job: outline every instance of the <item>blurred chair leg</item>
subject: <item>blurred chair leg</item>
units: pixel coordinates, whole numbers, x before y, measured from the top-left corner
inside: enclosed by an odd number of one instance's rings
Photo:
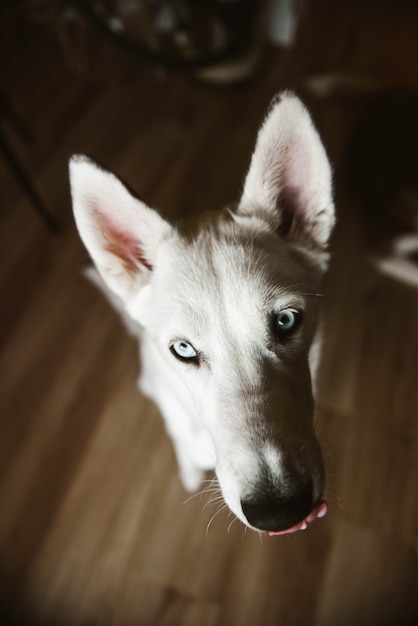
[[[54,234],[57,233],[59,228],[58,223],[49,211],[29,177],[17,158],[6,138],[0,131],[0,152],[4,157],[12,172],[36,211],[49,231]]]

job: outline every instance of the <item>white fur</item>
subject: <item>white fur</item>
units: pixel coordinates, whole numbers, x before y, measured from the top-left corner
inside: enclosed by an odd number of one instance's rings
[[[186,224],[175,228],[130,194],[119,180],[84,157],[73,157],[69,168],[75,218],[79,232],[105,284],[118,298],[118,307],[128,312],[140,337],[142,367],[139,388],[158,404],[175,448],[183,484],[189,491],[197,488],[206,470],[215,468],[225,502],[244,523],[251,525],[241,503],[293,497],[302,483],[312,485],[312,505],[320,500],[324,486],[322,457],[313,429],[313,408],[309,353],[316,350],[314,339],[317,320],[317,291],[327,258],[325,249],[334,221],[330,168],[322,144],[303,105],[294,95],[285,92],[276,100],[260,130],[238,210],[214,213],[196,228]],[[275,337],[274,316],[287,307],[303,311],[303,324],[291,339],[283,342]],[[178,360],[169,349],[178,340],[188,341],[200,355],[198,364]],[[286,233],[281,228],[287,219]]]

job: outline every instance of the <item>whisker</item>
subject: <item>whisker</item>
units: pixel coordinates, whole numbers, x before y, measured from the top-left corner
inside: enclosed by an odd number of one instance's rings
[[[326,494],[326,499],[330,502],[337,505],[340,510],[345,511],[346,511],[346,507],[342,500],[342,498],[338,496],[328,492]]]
[[[228,535],[233,526],[239,521],[237,517],[231,512],[231,514],[229,514],[233,516],[233,517],[231,521],[228,526],[227,531]]]
[[[228,509],[228,506],[225,504],[217,510],[211,518],[206,528],[206,534],[205,532],[206,539],[207,539],[210,526],[212,525],[212,523],[217,516],[224,511]]]
[[[219,486],[219,482],[216,477],[212,479],[206,479],[202,481],[203,489],[201,489],[195,493],[189,496],[183,503],[185,505],[195,498],[200,496],[201,497],[208,493],[218,493],[220,489]]]
[[[202,510],[206,510],[207,507],[211,505],[216,504],[223,501],[223,497],[224,496],[220,495],[219,496],[212,498],[204,505]]]
[[[284,290],[289,290],[296,289],[300,287],[304,288],[309,287],[309,285],[305,283],[293,283],[295,284],[287,285]],[[309,296],[317,296],[321,297],[325,294],[319,293],[307,291],[308,292],[301,292],[300,295]]]
[[[300,448],[299,447],[298,455],[299,455],[307,448],[311,445],[310,442],[304,442]]]
[[[204,496],[207,492],[207,491],[206,487],[205,489],[199,491],[189,496],[183,503],[184,505],[188,504],[191,500],[195,499],[195,498]]]

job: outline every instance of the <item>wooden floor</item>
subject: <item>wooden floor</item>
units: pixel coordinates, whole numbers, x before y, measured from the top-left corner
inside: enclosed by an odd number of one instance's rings
[[[2,42],[2,88],[34,134],[37,141],[27,146],[17,139],[6,119],[1,125],[62,228],[56,237],[47,232],[11,175],[5,160],[0,160],[1,413],[0,448],[0,600],[2,615],[34,625],[143,626],[404,626],[418,623],[418,291],[378,274],[370,264],[358,214],[345,185],[344,149],[351,125],[361,106],[361,98],[317,98],[305,88],[309,77],[339,72],[361,75],[386,84],[418,87],[418,13],[414,2],[323,2],[308,2],[294,50],[269,52],[255,78],[244,85],[216,88],[183,77],[152,71],[97,41],[87,49],[87,67],[79,76],[69,70],[55,36],[45,23],[12,21]],[[318,404],[318,427],[327,462],[329,515],[302,534],[262,539],[234,521],[207,493],[188,500],[177,479],[174,456],[155,408],[136,391],[137,351],[115,314],[97,291],[80,276],[87,259],[72,222],[66,169],[69,155],[86,151],[118,173],[145,199],[169,218],[221,205],[237,198],[258,124],[274,91],[296,86],[309,104],[334,164],[339,221],[333,244],[334,259],[323,289],[326,341]]]

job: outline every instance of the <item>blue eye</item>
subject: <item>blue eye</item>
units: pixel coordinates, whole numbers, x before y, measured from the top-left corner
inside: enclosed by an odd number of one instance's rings
[[[186,361],[190,361],[197,360],[197,352],[190,343],[184,340],[179,340],[171,345],[170,350],[178,359]]]
[[[276,328],[280,335],[285,335],[289,334],[297,329],[301,320],[301,313],[294,309],[290,308],[282,310],[277,316],[276,319]]]

